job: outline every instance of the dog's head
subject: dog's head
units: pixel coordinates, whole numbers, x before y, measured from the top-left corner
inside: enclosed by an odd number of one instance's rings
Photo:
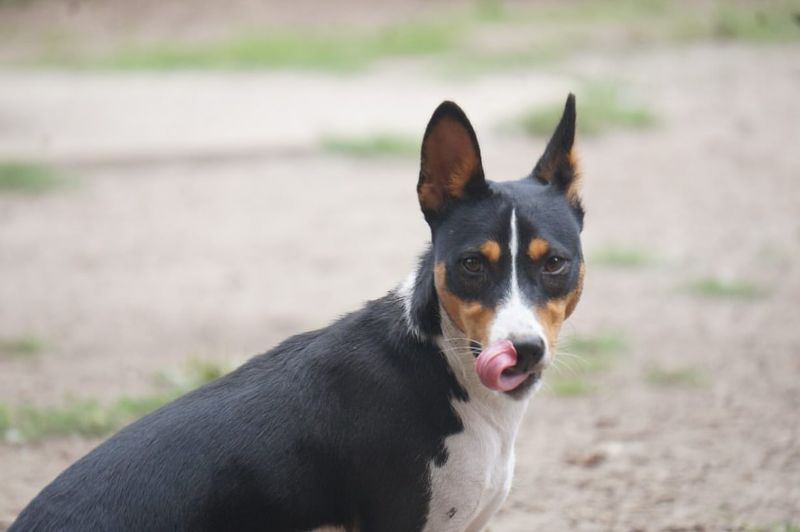
[[[580,238],[584,214],[578,191],[579,180],[573,148],[576,116],[574,96],[569,95],[563,115],[543,154],[529,175],[519,180],[499,183],[486,180],[476,135],[464,112],[453,102],[444,102],[436,109],[426,129],[421,152],[421,169],[417,190],[420,205],[431,230],[433,283],[442,319],[449,319],[459,335],[471,343],[477,356],[476,369],[481,380],[488,387],[499,391],[516,392],[530,387],[553,356],[561,324],[574,310],[581,293],[584,269]]]

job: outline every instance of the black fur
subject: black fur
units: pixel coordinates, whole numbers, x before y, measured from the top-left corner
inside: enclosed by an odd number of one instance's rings
[[[420,531],[427,513],[429,464],[446,462],[444,438],[463,429],[449,404],[453,397],[466,397],[440,352],[427,341],[413,337],[404,323],[402,304],[390,294],[324,329],[295,336],[271,351],[257,357],[230,374],[187,395],[128,426],[65,471],[34,499],[11,527],[11,532],[62,530],[237,530],[298,531],[328,524],[360,525],[361,530]]]

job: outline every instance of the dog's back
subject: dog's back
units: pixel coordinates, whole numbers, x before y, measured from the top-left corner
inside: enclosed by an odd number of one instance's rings
[[[413,338],[402,325],[403,307],[396,297],[386,296],[328,328],[296,336],[266,354],[258,356],[230,374],[191,393],[133,423],[66,470],[25,509],[10,530],[305,530],[326,524],[380,523],[381,516],[392,516],[394,530],[419,530],[426,513],[427,467],[443,450],[445,437],[459,429],[459,423],[449,407],[451,397],[459,389],[442,358]],[[407,509],[402,513],[385,507],[396,502]]]

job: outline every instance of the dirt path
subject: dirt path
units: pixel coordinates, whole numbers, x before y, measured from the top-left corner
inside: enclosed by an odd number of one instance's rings
[[[490,527],[493,532],[544,530],[756,530],[800,520],[800,384],[800,334],[796,327],[800,297],[800,153],[792,146],[800,136],[798,49],[708,46],[607,58],[584,55],[556,73],[527,78],[503,77],[486,86],[432,82],[421,87],[398,86],[384,74],[348,81],[315,78],[311,97],[348,95],[334,111],[321,101],[294,114],[293,82],[306,87],[309,77],[249,78],[234,83],[215,75],[159,81],[179,95],[182,84],[200,83],[202,96],[182,108],[195,119],[148,123],[144,114],[152,88],[142,88],[126,116],[111,96],[119,85],[153,87],[147,78],[48,77],[3,73],[0,85],[0,153],[35,151],[44,124],[51,128],[53,160],[90,157],[93,144],[104,154],[135,157],[165,146],[190,155],[198,149],[277,146],[284,140],[309,151],[319,133],[340,126],[366,131],[383,123],[405,131],[419,131],[436,100],[455,97],[475,119],[490,178],[515,178],[529,169],[543,146],[492,127],[522,103],[548,97],[584,78],[614,79],[631,84],[662,117],[659,128],[580,141],[588,212],[585,246],[591,259],[614,243],[652,256],[651,266],[627,269],[591,264],[584,297],[565,337],[617,333],[628,343],[606,370],[591,375],[594,392],[569,398],[547,390],[532,402],[517,445],[517,473],[512,495]],[[178,366],[191,356],[237,362],[295,332],[319,326],[394,286],[411,267],[427,236],[414,199],[416,160],[358,161],[314,154],[216,162],[188,160],[142,165],[76,166],[81,182],[75,187],[35,198],[0,197],[0,337],[27,333],[42,337],[48,348],[31,360],[0,358],[0,402],[53,404],[69,396],[106,399],[150,389],[154,372]],[[30,445],[0,444],[0,529],[54,474],[97,443],[69,436]],[[702,298],[685,287],[704,276],[751,281],[764,293],[753,298]],[[231,107],[194,114],[227,90],[236,91],[249,106],[264,84],[279,86],[261,111],[259,125]],[[113,112],[83,121],[81,92],[87,90]],[[657,383],[654,375],[689,368],[698,376],[698,383]],[[52,83],[67,87],[60,96]]]

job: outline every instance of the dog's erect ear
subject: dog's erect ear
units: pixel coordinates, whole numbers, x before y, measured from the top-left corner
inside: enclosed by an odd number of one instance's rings
[[[576,156],[573,149],[575,134],[576,116],[575,97],[571,92],[567,99],[562,117],[551,138],[544,153],[536,165],[532,174],[534,178],[557,187],[572,203],[579,203],[579,179]]]
[[[429,223],[444,213],[450,204],[461,199],[480,197],[489,191],[485,180],[477,138],[471,125],[463,111],[454,102],[444,101],[434,112],[429,122],[422,142],[420,175],[417,187],[419,202],[426,219]]]

